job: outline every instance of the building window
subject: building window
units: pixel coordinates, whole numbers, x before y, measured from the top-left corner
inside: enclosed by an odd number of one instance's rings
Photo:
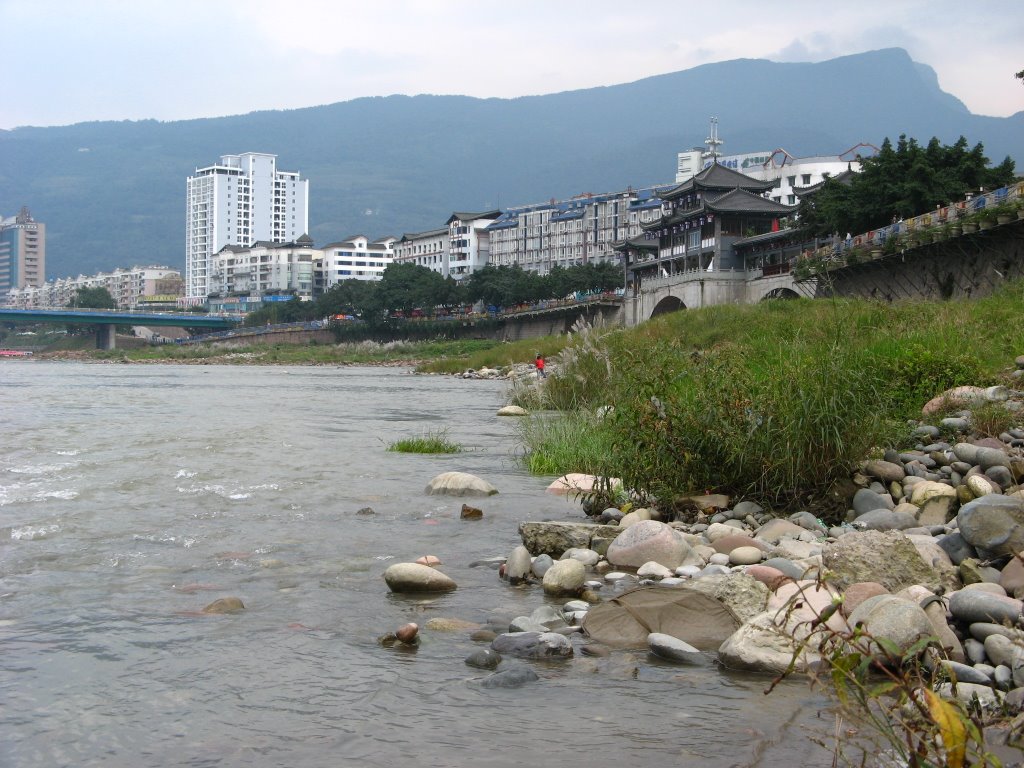
[[[802,178],[802,184],[805,185],[810,185],[811,183],[811,174],[803,174],[801,178]]]

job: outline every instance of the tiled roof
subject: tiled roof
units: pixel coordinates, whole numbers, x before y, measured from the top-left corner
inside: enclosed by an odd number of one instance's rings
[[[446,223],[450,224],[456,220],[467,222],[482,219],[496,219],[501,215],[501,211],[496,209],[490,211],[471,213],[473,212],[454,212]]]
[[[665,191],[659,194],[664,199],[673,199],[692,192],[701,192],[707,190],[723,190],[737,188],[746,189],[754,191],[766,191],[774,186],[774,181],[761,181],[734,170],[725,167],[715,162],[685,182]]]

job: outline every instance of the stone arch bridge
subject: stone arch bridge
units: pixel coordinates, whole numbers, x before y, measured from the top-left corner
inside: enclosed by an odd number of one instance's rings
[[[759,271],[696,271],[644,281],[631,297],[626,298],[623,310],[625,326],[634,326],[652,317],[672,311],[724,304],[750,304],[773,298],[794,298],[813,294],[813,289],[797,283],[790,272],[766,276]]]

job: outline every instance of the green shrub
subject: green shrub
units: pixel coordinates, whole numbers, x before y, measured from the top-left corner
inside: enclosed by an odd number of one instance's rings
[[[393,442],[388,446],[387,451],[408,453],[431,454],[443,454],[458,453],[463,451],[463,447],[459,444],[449,440],[447,430],[435,432],[427,430],[418,436],[405,438]]]

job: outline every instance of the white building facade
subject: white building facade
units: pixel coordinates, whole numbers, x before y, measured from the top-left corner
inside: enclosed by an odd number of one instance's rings
[[[277,155],[259,153],[246,153],[239,155],[223,155],[217,164],[198,169],[187,180],[186,221],[186,299],[188,303],[202,303],[211,292],[210,283],[214,256],[227,245],[249,247],[258,242],[281,243],[294,242],[308,231],[308,181],[301,178],[299,172],[277,170]]]
[[[446,223],[448,227],[449,246],[447,272],[447,276],[460,280],[487,265],[490,259],[490,240],[488,227],[502,215],[498,209],[479,213],[458,212],[453,213]]]
[[[417,233],[406,233],[394,244],[394,263],[410,263],[427,268],[448,278],[449,263],[448,258],[450,243],[449,231],[446,227]]]
[[[388,236],[371,241],[365,235],[356,235],[341,241],[325,245],[316,267],[316,284],[318,294],[326,291],[343,280],[380,280],[384,272],[395,260],[395,245],[397,238]]]

